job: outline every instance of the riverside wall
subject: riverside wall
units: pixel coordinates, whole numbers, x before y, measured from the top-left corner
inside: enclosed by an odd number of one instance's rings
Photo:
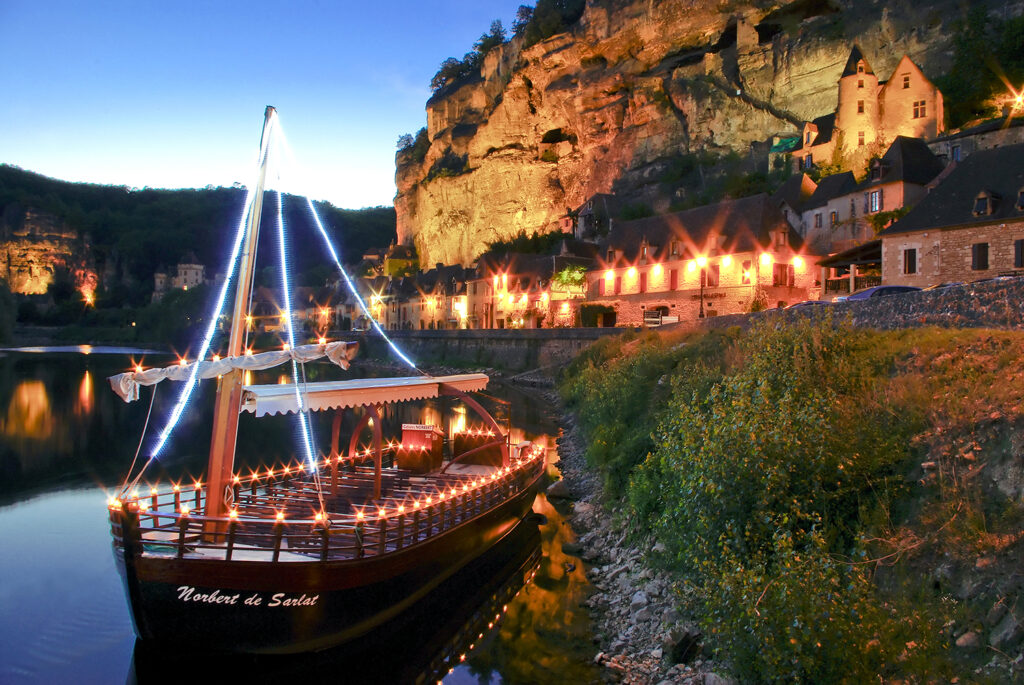
[[[557,328],[551,329],[439,330],[407,331],[392,331],[388,333],[400,348],[416,362],[424,361],[433,364],[467,367],[488,367],[512,373],[541,369],[555,368],[569,362],[582,350],[600,338],[621,333],[627,329],[619,328]],[[376,333],[364,333],[353,338],[359,340],[368,356],[382,358],[389,354],[386,344]]]

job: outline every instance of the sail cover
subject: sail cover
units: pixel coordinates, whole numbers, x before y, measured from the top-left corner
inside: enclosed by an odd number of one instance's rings
[[[349,368],[349,361],[358,353],[358,342],[337,342],[297,346],[287,350],[276,350],[249,355],[243,355],[212,361],[201,361],[123,373],[108,378],[112,388],[126,403],[139,399],[139,385],[150,386],[165,380],[187,381],[195,368],[198,364],[196,379],[211,379],[235,369],[252,370],[264,370],[292,360],[302,363],[325,357],[343,369]]]
[[[477,373],[434,377],[430,376],[412,377],[359,379],[346,381],[320,382],[300,384],[298,391],[303,395],[303,410],[317,411],[433,398],[439,395],[441,384],[465,392],[481,391],[488,385],[488,375]],[[245,386],[241,411],[253,412],[258,417],[273,414],[293,413],[298,411],[296,388],[294,384]]]

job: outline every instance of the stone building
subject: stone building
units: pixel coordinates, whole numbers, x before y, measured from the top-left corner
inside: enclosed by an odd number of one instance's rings
[[[994,119],[954,132],[939,137],[929,143],[930,150],[947,164],[961,161],[976,151],[1016,144],[1024,142],[1024,113],[1018,111],[1015,117],[1012,112],[1003,117]]]
[[[961,162],[903,218],[879,234],[882,241],[882,276],[883,283],[922,286],[944,282],[965,282],[1005,275],[1024,275],[1024,143],[975,152]]]
[[[674,213],[616,224],[603,244],[598,267],[588,272],[587,306],[603,309],[602,325],[639,326],[654,315],[685,320],[749,311],[753,308],[783,306],[817,296],[817,286],[812,262],[814,255],[806,251],[803,240],[767,195],[762,194]]]
[[[801,146],[792,153],[798,166],[804,168],[833,163],[841,158],[849,166],[857,166],[878,155],[898,136],[933,139],[944,131],[944,114],[942,94],[911,59],[904,55],[887,81],[879,81],[859,47],[854,46],[838,82],[838,98],[836,111],[805,123],[801,132]]]
[[[942,172],[943,164],[921,139],[897,136],[883,156],[872,160],[868,167],[868,175],[860,184],[856,183],[851,172],[833,175],[822,180],[815,193],[804,207],[803,218],[804,230],[802,234],[813,251],[823,254],[829,254],[849,249],[874,238],[876,231],[872,217],[885,217],[890,213],[912,206],[926,194],[926,186]]]

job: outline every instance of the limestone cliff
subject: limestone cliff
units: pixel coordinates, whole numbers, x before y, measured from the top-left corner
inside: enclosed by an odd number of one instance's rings
[[[66,272],[78,290],[91,292],[97,288],[97,278],[89,245],[78,232],[51,214],[30,209],[24,210],[10,205],[0,219],[0,278],[6,280],[12,292],[23,294],[43,294],[59,272]]]
[[[884,79],[906,53],[933,79],[946,71],[950,57],[950,26],[960,13],[955,0],[919,4],[888,0],[799,0],[790,3],[629,0],[591,0],[573,30],[524,49],[518,37],[487,54],[478,77],[439,92],[426,104],[429,148],[421,162],[408,149],[397,154],[397,227],[399,242],[416,245],[422,264],[471,262],[488,242],[526,232],[555,230],[560,217],[595,193],[620,191],[648,200],[657,209],[665,209],[671,199],[659,195],[658,182],[671,156],[701,150],[746,152],[776,134],[796,134],[798,123],[832,111],[836,107],[837,81],[855,41]]]

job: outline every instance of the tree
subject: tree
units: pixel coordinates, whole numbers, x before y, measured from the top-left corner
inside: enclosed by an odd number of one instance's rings
[[[489,33],[482,34],[480,39],[474,44],[474,48],[481,57],[485,55],[492,49],[504,43],[506,36],[506,32],[500,19],[495,19],[491,24]]]
[[[523,34],[533,17],[533,7],[526,5],[520,5],[517,11],[515,20],[513,26],[514,35],[519,36]]]
[[[400,135],[397,141],[396,146],[398,150],[403,151],[410,149],[414,146],[414,139],[412,135],[408,133]]]

